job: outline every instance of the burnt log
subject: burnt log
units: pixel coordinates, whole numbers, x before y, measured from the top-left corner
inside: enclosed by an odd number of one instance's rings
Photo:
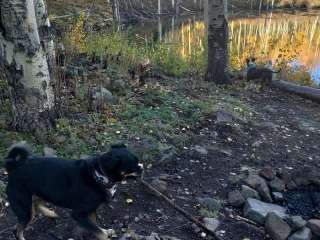
[[[320,89],[311,87],[303,86],[289,82],[282,80],[273,80],[271,84],[271,86],[279,89],[283,91],[295,94],[300,96],[304,98],[312,100],[318,103],[320,103]]]

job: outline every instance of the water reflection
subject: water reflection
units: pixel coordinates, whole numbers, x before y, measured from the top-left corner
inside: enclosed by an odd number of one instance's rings
[[[289,68],[288,73],[284,73],[282,77],[310,85],[314,83],[320,84],[320,21],[319,14],[309,15],[281,15],[272,13],[262,17],[248,18],[238,18],[230,20],[230,64],[233,69],[242,69],[245,61],[248,56],[254,56],[262,63],[272,60],[276,67],[285,66]],[[203,20],[198,17],[194,16],[189,18],[173,18],[169,20],[159,18],[158,25],[157,36],[158,40],[168,44],[168,47],[172,46],[179,47],[177,52],[182,58],[187,58],[193,55],[198,56],[201,52],[205,53],[205,28]],[[155,36],[148,37],[146,33],[146,39],[154,39]]]

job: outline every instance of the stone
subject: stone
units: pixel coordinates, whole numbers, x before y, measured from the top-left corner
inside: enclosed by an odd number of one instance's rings
[[[155,179],[151,181],[151,185],[159,191],[162,192],[166,192],[167,190],[167,182],[164,181],[159,179]]]
[[[270,187],[273,190],[271,191],[279,192],[283,192],[285,189],[285,185],[283,181],[277,177],[276,176],[273,180],[268,183]]]
[[[56,156],[56,151],[52,148],[48,147],[44,147],[43,151],[43,155],[46,157],[56,157],[57,155]]]
[[[207,149],[201,146],[197,145],[195,147],[194,145],[194,150],[200,154],[203,155],[207,155],[208,153]]]
[[[113,81],[112,84],[112,88],[116,90],[121,90],[125,89],[126,86],[124,81],[120,79]]]
[[[284,201],[284,197],[283,193],[279,192],[272,192],[273,199],[277,202],[283,202]]]
[[[286,220],[289,225],[293,231],[297,231],[305,227],[307,223],[301,216],[289,216]]]
[[[252,198],[261,200],[260,199],[260,197],[258,192],[254,189],[246,185],[242,185],[241,188],[241,193],[245,199]]]
[[[55,142],[59,144],[65,143],[66,141],[66,137],[63,135],[59,135],[55,137]]]
[[[274,240],[286,240],[290,234],[291,233],[291,229],[289,225],[280,217],[277,214],[273,213],[268,213],[268,215],[266,217],[265,226],[265,230],[268,235]]]
[[[296,189],[298,187],[296,183],[292,180],[287,184],[287,189],[290,190]]]
[[[302,131],[315,131],[315,129],[319,128],[319,124],[317,122],[307,119],[301,119],[297,121],[297,128]]]
[[[257,223],[263,225],[265,221],[265,219],[268,213],[274,213],[281,217],[282,218],[286,217],[286,209],[278,205],[264,202],[256,199],[249,198],[246,202],[244,208],[244,216]]]
[[[259,176],[254,174],[250,174],[246,180],[247,185],[257,190],[263,200],[269,202],[273,202],[273,200],[271,196],[269,188],[266,182],[263,178]]]
[[[216,114],[217,118],[216,123],[232,123],[234,118],[234,116],[230,113],[223,110],[219,110]]]
[[[278,172],[278,177],[286,184],[284,185],[290,184],[288,183],[292,180],[290,171],[286,169],[282,169]]]
[[[292,173],[292,178],[295,183],[298,187],[302,186],[306,186],[312,184],[313,184],[319,187],[320,185],[320,173],[316,168],[309,166],[304,166],[294,171],[293,175]]]
[[[198,202],[204,207],[211,211],[215,212],[221,210],[222,208],[221,202],[218,200],[213,198],[205,197],[203,198],[197,198]]]
[[[91,110],[99,110],[105,105],[110,105],[114,102],[114,98],[111,92],[110,91],[103,87],[95,87],[91,89],[89,95],[90,93],[89,99],[90,97],[90,102],[89,100]]]
[[[318,219],[312,219],[307,222],[307,227],[311,229],[312,233],[317,236],[320,237],[320,220]]]
[[[214,218],[204,218],[203,221],[206,227],[212,231],[215,232],[218,227],[219,227],[220,221]]]
[[[312,238],[312,234],[310,229],[305,227],[305,228],[302,229],[296,232],[289,237],[288,240],[311,240]]]
[[[245,198],[242,195],[240,191],[236,190],[235,191],[229,192],[228,197],[228,202],[231,206],[238,207],[242,206],[245,202]]]
[[[266,167],[265,167],[259,171],[259,175],[264,178],[268,180],[273,180],[275,176],[275,172],[273,171],[272,167],[268,166]]]

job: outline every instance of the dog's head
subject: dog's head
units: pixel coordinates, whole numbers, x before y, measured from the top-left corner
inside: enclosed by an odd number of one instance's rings
[[[255,64],[256,58],[250,57],[252,58],[247,58],[246,61],[247,68],[255,68],[256,66],[256,62]]]
[[[122,144],[112,145],[110,151],[106,153],[99,157],[98,161],[101,169],[104,174],[106,174],[111,181],[117,182],[129,177],[137,177],[141,175],[143,171],[143,165],[138,163],[138,158],[132,153],[128,150],[126,146]]]

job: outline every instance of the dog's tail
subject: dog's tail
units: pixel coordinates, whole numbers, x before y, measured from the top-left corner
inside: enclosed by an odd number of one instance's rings
[[[9,172],[13,170],[19,166],[24,164],[29,156],[31,155],[31,151],[29,146],[23,143],[17,143],[19,144],[14,144],[14,145],[10,147],[9,152],[4,162],[4,168]]]

